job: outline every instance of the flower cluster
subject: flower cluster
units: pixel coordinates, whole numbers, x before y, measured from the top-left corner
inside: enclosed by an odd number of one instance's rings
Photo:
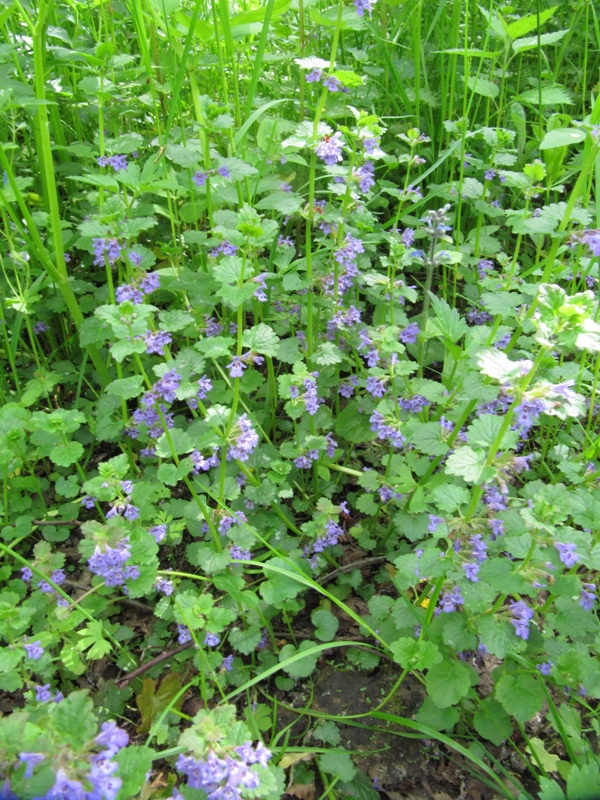
[[[516,635],[527,641],[529,634],[529,624],[534,615],[533,611],[524,601],[520,600],[521,601],[511,601],[509,604],[512,617],[511,622],[515,629]]]
[[[266,768],[271,757],[270,751],[260,742],[254,749],[252,742],[248,741],[227,751],[210,750],[206,756],[201,759],[181,754],[176,763],[176,769],[187,777],[187,784],[192,788],[203,790],[210,800],[239,800],[259,787],[260,781],[258,773],[251,768],[255,763]]]
[[[394,447],[399,448],[403,448],[407,440],[400,431],[400,423],[394,418],[390,416],[385,416],[380,412],[376,410],[371,415],[369,420],[371,424],[370,429],[377,434],[377,438],[381,440],[387,440]]]
[[[317,554],[324,551],[326,547],[337,545],[341,536],[343,535],[343,530],[335,520],[330,519],[326,524],[325,529],[325,534],[319,536],[316,540],[305,547],[304,552],[304,556],[308,558],[312,569],[316,569],[317,563]]]
[[[56,770],[54,784],[44,797],[50,800],[59,800],[63,798],[71,798],[75,800],[114,800],[122,787],[122,780],[116,773],[119,765],[114,759],[118,752],[129,743],[129,735],[119,728],[113,720],[102,724],[101,731],[94,739],[89,750],[89,759],[84,766],[66,766],[71,762],[64,760],[65,767],[61,766]],[[24,776],[27,780],[32,777],[34,769],[45,761],[46,757],[43,753],[31,752],[22,752],[19,756],[19,761],[27,765]],[[17,797],[10,791],[10,782],[5,780],[2,797],[12,798]]]
[[[106,239],[108,238],[94,238],[92,242],[94,250],[94,265],[104,267],[107,260],[110,266],[113,266],[120,257],[123,252],[123,247],[116,238]]]
[[[122,303],[128,301],[136,305],[143,303],[146,295],[150,294],[160,288],[160,281],[159,276],[155,273],[146,273],[139,281],[135,280],[130,284],[125,284],[118,287],[115,293],[116,303]]]
[[[192,179],[192,180],[196,186],[201,187],[205,186],[209,177],[216,175],[229,179],[231,176],[229,169],[223,165],[222,166],[206,171],[196,171]]]
[[[111,156],[101,156],[96,159],[99,166],[104,167],[108,166],[112,167],[115,172],[123,171],[127,169],[127,157],[123,153]]]
[[[228,440],[227,460],[232,460],[247,461],[251,454],[258,444],[259,438],[250,421],[247,414],[243,413],[240,417],[230,432]]]
[[[127,536],[114,547],[106,545],[102,548],[97,544],[93,554],[88,561],[89,569],[98,576],[103,577],[107,586],[123,586],[127,580],[135,580],[140,574],[139,567],[133,565],[125,566],[131,555],[131,546]]]
[[[139,434],[140,426],[145,425],[148,430],[148,436],[152,439],[160,438],[165,428],[171,428],[174,424],[173,416],[168,412],[168,405],[176,399],[176,393],[182,382],[182,376],[173,369],[166,372],[149,391],[142,396],[139,408],[132,414],[132,423],[125,431],[128,436],[135,439]],[[205,398],[207,392],[212,387],[212,383],[204,376],[199,382],[198,392],[195,397],[196,403],[200,400]]]
[[[342,134],[338,131],[331,135],[325,135],[315,147],[315,153],[327,166],[332,166],[342,161],[342,150],[345,144]]]
[[[133,485],[131,481],[121,481],[121,488],[124,496],[112,502],[109,510],[106,515],[107,519],[120,515],[126,519],[132,521],[139,518],[139,509],[130,502]]]

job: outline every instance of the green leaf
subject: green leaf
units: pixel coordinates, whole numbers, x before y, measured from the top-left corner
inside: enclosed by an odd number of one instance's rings
[[[431,698],[426,697],[422,705],[416,715],[416,720],[421,724],[435,729],[439,731],[452,729],[459,719],[459,714],[457,709],[451,707],[447,708],[441,708],[436,705]]]
[[[498,746],[508,738],[512,733],[513,727],[509,717],[499,702],[493,698],[488,697],[479,702],[478,710],[474,713],[473,723],[476,730],[482,737],[491,741]]]
[[[480,618],[478,625],[478,631],[480,635],[482,644],[487,648],[490,653],[500,659],[504,659],[509,651],[514,648],[515,637],[514,628],[508,620],[501,620],[493,616],[485,615]]]
[[[600,768],[597,761],[579,766],[575,764],[572,765],[567,778],[567,797],[576,800],[597,800],[598,794],[598,786],[600,786]]]
[[[435,314],[435,320],[430,318],[427,322],[427,328],[432,330],[434,335],[441,335],[446,338],[455,343],[465,334],[468,329],[467,323],[460,315],[457,309],[452,307],[444,300],[430,292],[431,306]]]
[[[326,609],[316,609],[311,616],[311,620],[315,628],[315,636],[322,641],[332,641],[334,638],[339,626],[339,621],[336,616]]]
[[[136,704],[140,712],[141,720],[136,730],[141,734],[149,732],[154,721],[166,708],[171,707],[178,710],[183,702],[185,694],[181,694],[175,703],[171,705],[174,699],[179,693],[181,689],[181,674],[174,672],[169,672],[163,677],[158,688],[155,680],[148,678],[143,680],[142,690],[136,697]]]
[[[532,31],[536,30],[543,25],[554,16],[560,6],[555,6],[542,11],[538,14],[534,13],[524,16],[512,22],[508,25],[507,32],[511,39],[517,39]]]
[[[294,193],[282,191],[276,191],[271,193],[256,203],[256,208],[263,210],[271,210],[279,212],[281,215],[288,216],[294,214],[301,209],[303,202],[302,197]]]
[[[470,492],[463,486],[459,486],[452,484],[444,484],[434,488],[431,494],[431,500],[438,510],[449,513],[452,513],[462,506],[468,503],[470,498]]]
[[[313,733],[314,738],[331,746],[335,746],[339,744],[341,740],[341,735],[337,724],[330,720],[320,720],[315,726]]]
[[[533,36],[531,37],[525,37],[517,39],[512,42],[512,48],[515,53],[523,52],[532,49],[537,49],[538,45],[538,36]],[[556,43],[561,40],[568,32],[568,30],[560,30],[554,32],[543,34],[539,37],[539,44],[542,46]]]
[[[236,341],[231,337],[220,336],[216,337],[208,337],[198,342],[193,346],[208,358],[215,358],[231,355],[231,348]]]
[[[558,755],[549,753],[546,749],[544,742],[540,739],[536,737],[532,737],[528,739],[526,751],[532,755],[535,755],[535,760],[548,772],[557,772],[560,761],[560,757]]]
[[[119,766],[118,774],[121,778],[123,782],[118,796],[121,798],[129,798],[138,794],[140,790],[146,783],[146,776],[151,768],[153,758],[156,752],[152,749],[144,746],[134,746],[133,745],[121,749],[117,754],[115,758]]]
[[[281,605],[282,601],[288,599],[295,598],[299,592],[303,590],[303,585],[296,579],[287,562],[280,558],[276,557],[265,562],[265,574],[269,576],[267,581],[264,581],[260,586],[259,590],[264,599],[267,603],[276,607]],[[270,565],[282,570],[284,574],[267,569]]]
[[[541,106],[572,105],[574,101],[570,92],[561,86],[555,85],[547,85],[542,87],[541,92]],[[514,99],[529,103],[537,107],[540,101],[540,96],[537,88],[525,91]]]
[[[415,423],[407,427],[406,435],[409,441],[421,452],[427,455],[438,456],[445,455],[450,448],[447,443],[442,440],[443,431],[439,422]]]
[[[372,495],[366,493],[359,496],[355,503],[355,506],[358,511],[371,517],[375,517],[378,513],[379,507],[376,501]]]
[[[232,647],[241,654],[249,655],[255,651],[262,637],[262,629],[257,626],[252,626],[242,629],[238,627],[232,628],[229,635],[229,641]]]
[[[539,150],[549,150],[566,146],[584,141],[586,137],[585,131],[577,128],[557,128],[546,133],[542,141],[539,145]]]
[[[59,703],[57,703],[52,716],[53,726],[62,739],[70,744],[75,752],[81,752],[83,748],[96,733],[96,723],[93,713],[93,704],[86,690],[72,692]]]
[[[357,401],[350,401],[342,411],[337,416],[335,423],[335,431],[337,435],[352,443],[356,443],[372,441],[376,436],[371,430],[369,419],[369,415],[363,412]]]
[[[319,655],[317,652],[299,659],[293,663],[285,664],[286,661],[307,650],[315,649],[314,643],[308,640],[304,640],[298,648],[290,644],[284,646],[279,653],[279,660],[282,666],[283,671],[295,679],[307,677],[311,675],[316,666]]]
[[[466,696],[472,684],[477,682],[477,676],[472,667],[460,661],[453,662],[443,661],[430,668],[426,676],[426,686],[430,699],[440,708],[446,708],[457,704],[461,698]]]
[[[483,482],[493,475],[493,468],[485,466],[485,454],[483,451],[475,450],[468,446],[462,446],[449,456],[446,463],[446,472],[451,475],[461,476],[466,482],[478,484]]]
[[[262,323],[249,329],[243,330],[242,341],[244,346],[260,354],[273,357],[277,354],[279,343],[279,338],[270,326]]]
[[[330,365],[340,363],[343,359],[342,352],[336,344],[332,342],[323,342],[316,350],[314,356],[315,362],[320,365]]]
[[[321,770],[326,773],[337,777],[342,781],[348,781],[352,780],[356,773],[356,768],[352,762],[350,755],[344,752],[327,752],[319,757],[319,765]]]
[[[499,89],[498,85],[480,75],[475,76],[473,75],[468,78],[467,83],[468,87],[472,92],[490,98],[496,98],[499,94]]]
[[[247,300],[252,297],[256,288],[256,284],[246,284],[240,287],[226,285],[219,288],[216,293],[230,308],[235,310]]]
[[[162,330],[170,332],[175,332],[183,329],[194,322],[194,317],[187,312],[179,309],[169,311],[161,311],[159,317],[161,324],[160,326]]]
[[[172,428],[167,433],[163,433],[157,442],[156,449],[156,454],[162,458],[171,458],[174,452],[178,455],[189,453],[194,449],[194,443],[187,432],[179,428]]]
[[[442,655],[436,645],[431,642],[406,637],[402,637],[391,644],[390,648],[393,655],[394,659],[401,667],[419,670],[429,669],[442,660]]]
[[[84,452],[84,449],[81,443],[74,441],[65,443],[61,442],[52,449],[49,454],[50,459],[57,465],[66,467],[71,465],[80,460]]]
[[[77,645],[77,650],[82,651],[87,650],[86,657],[90,660],[98,660],[109,654],[112,650],[112,644],[104,638],[104,634],[102,622],[98,620],[92,620],[86,627],[78,632],[80,639]]]
[[[522,723],[528,722],[541,708],[545,697],[543,689],[538,680],[531,675],[504,675],[497,683],[495,689],[496,698],[500,701],[506,712]]]
[[[128,399],[136,397],[139,395],[143,385],[143,377],[139,375],[135,375],[130,377],[113,381],[109,383],[105,390],[107,394],[113,395],[122,399]]]
[[[477,356],[477,361],[480,371],[489,377],[493,378],[501,383],[508,383],[523,374],[525,367],[524,362],[520,361],[511,361],[504,352],[495,348],[489,348],[481,351]]]
[[[495,443],[498,436],[504,424],[504,416],[485,414],[476,418],[469,426],[467,430],[467,437],[469,444],[473,446],[488,447]],[[510,430],[505,430],[499,447],[503,450],[514,449],[518,442],[518,433]]]
[[[157,479],[168,486],[175,486],[192,470],[193,465],[190,459],[183,459],[178,466],[169,462],[164,462],[159,465],[157,472]]]

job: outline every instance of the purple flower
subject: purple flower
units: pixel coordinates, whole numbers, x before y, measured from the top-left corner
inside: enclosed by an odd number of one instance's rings
[[[529,431],[537,419],[540,413],[546,410],[546,402],[540,398],[535,398],[529,399],[525,398],[514,410],[515,416],[515,421],[513,425],[513,429],[518,430],[522,433]]]
[[[412,245],[414,241],[415,231],[411,228],[406,228],[403,232],[401,238],[404,245],[406,249],[409,249]],[[418,332],[418,325],[417,327],[417,334]]]
[[[577,545],[572,543],[563,543],[555,542],[554,545],[558,551],[561,562],[568,568],[574,566],[579,560],[579,555],[575,553]]]
[[[430,405],[430,401],[422,395],[415,395],[411,398],[398,398],[398,404],[402,409],[411,413],[418,413],[425,408]]]
[[[592,611],[597,600],[596,594],[591,590],[596,587],[592,584],[584,583],[581,591],[579,605],[587,611]]]
[[[589,230],[580,235],[580,240],[588,246],[594,256],[600,256],[600,230]]]
[[[331,166],[342,161],[342,149],[345,143],[339,131],[330,136],[326,136],[315,146],[315,153],[326,165]]]
[[[541,674],[545,676],[549,675],[552,669],[553,665],[552,661],[548,661],[536,665],[536,669],[538,669]]]
[[[373,397],[377,398],[381,398],[385,395],[386,389],[386,382],[387,378],[380,378],[373,376],[367,379],[366,384],[366,389]]]
[[[446,613],[450,613],[458,610],[458,606],[464,603],[464,599],[462,596],[459,588],[456,585],[452,590],[444,593],[440,599],[440,607],[442,612]]]
[[[401,331],[399,335],[400,341],[406,344],[413,344],[417,342],[417,338],[419,333],[419,327],[417,323],[410,323],[406,328]]]
[[[429,514],[428,532],[433,534],[436,533],[437,529],[439,525],[445,522],[444,518],[437,516],[433,514]]]
[[[21,579],[26,583],[27,583],[31,582],[33,573],[32,572],[31,568],[30,568],[26,566],[21,568]]]
[[[115,722],[111,720],[103,723],[101,727],[101,732],[96,736],[95,741],[98,745],[110,753],[111,756],[115,754],[129,743],[129,735],[123,730],[118,727]]]
[[[375,185],[374,173],[375,168],[372,162],[367,161],[353,173],[353,177],[358,181],[361,192],[365,194]]]
[[[192,179],[193,182],[196,186],[201,187],[205,186],[208,178],[208,173],[204,172],[197,171],[194,175]]]
[[[227,460],[231,460],[236,459],[242,461],[247,461],[250,455],[258,444],[259,438],[246,414],[242,414],[230,433],[229,447],[227,451]]]
[[[308,73],[305,78],[306,82],[310,83],[315,82],[319,82],[322,77],[322,70],[315,68]]]
[[[329,76],[324,78],[322,82],[324,87],[328,89],[328,90],[332,92],[336,92],[340,91],[341,87],[340,81],[334,76]]]
[[[529,624],[534,615],[533,610],[522,600],[520,601],[512,601],[509,603],[512,617],[511,622],[515,629],[516,635],[525,640],[527,640],[529,635]]]
[[[204,640],[204,644],[210,647],[216,647],[220,642],[220,638],[218,635],[208,632],[207,632]]]
[[[113,168],[115,172],[127,170],[127,160],[125,155],[121,154],[122,155],[115,155],[108,158],[108,164]]]
[[[34,324],[33,329],[34,333],[38,334],[38,335],[48,330],[50,328],[49,327],[46,322],[42,321],[39,321]]]
[[[376,0],[354,0],[355,8],[358,16],[363,17],[366,11],[372,18],[372,10],[375,4]]]
[[[244,372],[247,368],[247,364],[244,362],[240,356],[234,356],[231,362],[228,366],[230,377],[235,378],[239,378],[243,376]]]
[[[167,596],[171,596],[174,591],[174,587],[173,582],[162,576],[159,576],[154,584],[154,588],[159,592]]]
[[[32,777],[34,767],[41,763],[46,758],[45,754],[30,752],[23,752],[19,754],[19,761],[27,765],[24,775],[27,780]],[[7,795],[4,787],[0,786],[0,797],[3,800],[17,800],[16,796],[9,791]],[[42,687],[36,687],[36,692],[38,688],[44,688]]]
[[[148,330],[144,336],[144,338],[146,345],[146,354],[157,354],[163,356],[165,355],[164,348],[168,346],[172,341],[172,337],[170,333],[160,330],[155,332]]]
[[[234,656],[232,653],[223,659],[222,664],[222,668],[226,671],[231,671],[233,668],[233,662]]]
[[[379,411],[374,411],[370,417],[370,429],[377,434],[377,437],[382,440],[388,440],[395,448],[403,448],[406,440],[398,428],[400,423],[393,418],[385,418]]]
[[[507,505],[505,496],[496,485],[486,485],[486,490],[483,496],[483,501],[491,511],[507,510]]]
[[[37,702],[41,702],[45,703],[50,701],[52,696],[50,689],[50,683],[42,685],[37,685],[34,687],[36,695],[35,698]]]
[[[364,150],[367,155],[372,155],[379,151],[380,143],[380,137],[368,137],[364,138],[362,142]]]
[[[94,238],[92,242],[94,249],[94,266],[105,266],[105,258],[112,267],[123,251],[123,248],[120,244],[117,239]]]
[[[39,660],[44,653],[44,649],[38,639],[34,643],[25,643],[24,646],[26,653],[27,658],[34,660]]]
[[[103,577],[107,586],[119,586],[125,584],[126,579],[135,579],[139,574],[139,568],[135,566],[124,566],[131,556],[131,547],[128,538],[126,537],[113,547],[106,544],[102,550],[97,544],[94,551],[88,562],[89,569],[98,576]]]
[[[493,317],[487,312],[483,310],[472,309],[467,313],[466,317],[468,322],[473,325],[483,325],[493,320]]]
[[[492,539],[495,540],[499,536],[504,534],[505,530],[505,526],[502,520],[491,518],[493,519],[489,519],[489,523],[492,530]]]
[[[191,641],[191,634],[188,628],[184,625],[181,624],[177,626],[178,638],[179,644],[185,644]]]
[[[233,544],[230,549],[230,554],[233,559],[240,560],[251,560],[252,556],[251,552],[240,547],[239,545]]]
[[[223,165],[224,166],[220,166],[217,170],[218,175],[227,179],[231,178],[231,176],[230,172],[227,167]]]
[[[480,569],[479,564],[475,563],[468,562],[462,564],[463,570],[464,568],[466,578],[471,582],[475,582],[479,581],[478,574]]]
[[[214,445],[212,447],[213,451],[212,455],[207,458],[199,451],[195,449],[190,453],[190,457],[194,465],[194,474],[199,474],[199,472],[206,472],[212,468],[218,466],[220,462],[218,446]]]

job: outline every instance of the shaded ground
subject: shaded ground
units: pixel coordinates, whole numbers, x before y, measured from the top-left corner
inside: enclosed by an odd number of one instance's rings
[[[399,730],[396,725],[385,730],[386,723],[368,716],[357,720],[355,725],[338,723],[341,739],[340,745],[351,751],[361,751],[365,755],[353,755],[354,764],[373,782],[381,797],[393,800],[497,800],[500,796],[471,774],[464,759],[440,746],[435,742],[392,733]],[[397,670],[390,664],[381,668],[371,675],[356,671],[345,671],[332,666],[325,666],[316,681],[311,706],[312,710],[338,716],[362,714],[374,709],[390,690],[398,676]],[[409,675],[384,711],[410,718],[414,716],[425,696],[424,688]],[[293,779],[287,793],[301,800],[311,800],[320,797],[320,788],[294,784]],[[292,729],[291,745],[307,744],[307,723],[305,718],[298,718]],[[308,697],[281,692],[280,702],[300,707],[304,707]],[[278,721],[282,727],[293,723],[297,715],[282,707]]]

